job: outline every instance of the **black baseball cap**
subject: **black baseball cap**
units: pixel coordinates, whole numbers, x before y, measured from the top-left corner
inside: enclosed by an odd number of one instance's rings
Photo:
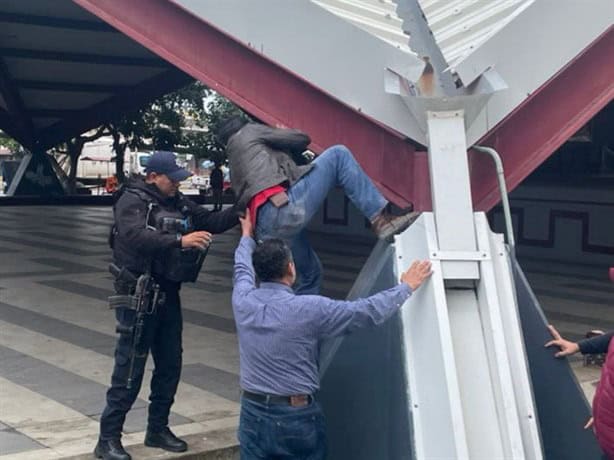
[[[164,151],[155,151],[149,159],[145,167],[146,173],[154,172],[158,174],[165,174],[171,181],[178,182],[183,181],[192,175],[192,173],[176,164],[176,158],[174,152]]]

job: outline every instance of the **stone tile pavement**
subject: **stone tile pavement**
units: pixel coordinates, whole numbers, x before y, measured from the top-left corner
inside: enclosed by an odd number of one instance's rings
[[[111,257],[106,241],[112,214],[110,207],[0,207],[0,456],[3,460],[64,458],[91,452],[98,434],[98,423],[111,373],[116,336],[114,315],[106,308],[106,298],[111,292],[111,275],[106,271]],[[238,349],[230,303],[232,259],[239,233],[235,230],[216,237],[198,282],[182,287],[184,322],[184,362],[181,382],[170,422],[177,434],[204,438],[210,432],[210,448],[235,443],[239,396],[238,377]],[[371,243],[363,242],[347,248],[338,241],[326,239],[318,244],[320,249],[331,248],[321,254],[327,269],[324,293],[330,296],[344,297],[367,256]],[[148,385],[144,384],[137,401],[126,422],[124,442],[128,446],[141,444],[146,424]],[[143,458],[158,458],[161,451],[144,447]],[[152,366],[150,361],[144,382],[148,382]]]

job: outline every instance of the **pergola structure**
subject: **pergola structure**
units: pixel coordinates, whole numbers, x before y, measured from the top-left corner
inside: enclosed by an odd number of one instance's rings
[[[431,207],[424,133],[399,96],[389,93],[391,76],[407,74],[417,55],[407,46],[390,43],[390,29],[394,29],[395,41],[409,33],[398,18],[383,26],[373,17],[396,17],[394,3],[357,0],[351,2],[309,1],[291,7],[275,1],[249,2],[226,1],[146,0],[119,2],[112,0],[24,0],[0,5],[0,127],[31,151],[39,153],[69,138],[189,82],[192,77],[200,80],[265,122],[297,127],[310,133],[315,151],[337,142],[352,148],[363,167],[392,200],[402,205],[412,201],[419,210]],[[497,148],[504,160],[509,188],[516,186],[613,97],[614,70],[606,57],[614,55],[614,34],[607,2],[596,2],[589,9],[571,1],[567,12],[553,10],[550,30],[525,29],[534,25],[532,18],[549,10],[530,1],[495,2],[487,14],[462,5],[449,12],[444,1],[422,2],[438,36],[448,60],[454,65],[460,82],[469,85],[476,82],[480,72],[495,66],[508,85],[519,84],[490,101],[490,120],[477,120],[471,139]],[[476,209],[489,210],[498,200],[497,183],[487,161],[472,159],[472,187]],[[536,62],[527,48],[538,39],[551,48],[544,63]],[[574,19],[589,25],[573,34],[566,33]],[[257,25],[268,15],[275,28]],[[510,63],[518,65],[512,79]],[[450,46],[456,40],[465,47]],[[352,52],[359,45],[365,52]]]
[[[0,124],[3,130],[17,140],[27,149],[33,151],[44,151],[62,142],[185,84],[191,80],[189,76],[100,19],[69,1],[53,2],[53,7],[43,0],[20,2],[5,2],[0,8]]]
[[[390,200],[428,211],[390,246],[379,243],[353,291],[361,296],[396,283],[406,260],[430,258],[436,270],[428,286],[396,316],[371,361],[360,360],[355,351],[366,337],[329,349],[323,400],[338,417],[331,430],[336,458],[373,458],[368,450],[389,452],[388,458],[557,458],[596,458],[597,449],[590,435],[560,425],[562,416],[578,422],[589,410],[569,372],[544,355],[544,319],[510,247],[489,229],[484,213],[500,200],[499,186],[491,161],[470,151],[499,151],[510,190],[516,186],[614,97],[614,9],[610,0],[556,2],[545,0],[493,0],[488,2],[435,0],[314,0],[295,2],[284,0],[55,0],[25,0],[0,6],[0,73],[1,107],[0,126],[34,153],[21,167],[20,182],[33,184],[44,194],[51,168],[42,161],[46,149],[185,83],[194,77],[265,122],[301,128],[310,134],[315,152],[335,143],[345,143]],[[365,372],[365,378],[347,387],[347,369]],[[383,366],[379,356],[392,350],[397,367]],[[365,398],[359,391],[372,387],[390,389]],[[357,395],[358,404],[341,404],[338,395]],[[345,444],[348,434],[359,440],[353,453]],[[547,384],[555,374],[559,380],[556,393]],[[366,417],[377,426],[357,423]]]

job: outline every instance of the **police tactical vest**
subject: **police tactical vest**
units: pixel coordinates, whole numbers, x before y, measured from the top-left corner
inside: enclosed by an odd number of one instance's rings
[[[163,251],[155,256],[151,262],[151,272],[155,278],[176,282],[195,282],[205,260],[208,249],[204,250],[189,248],[174,247]],[[182,236],[195,230],[188,206],[179,204],[181,208],[170,210],[161,206],[145,192],[134,188],[122,187],[114,197],[115,203],[123,193],[133,193],[147,204],[147,213],[145,225],[147,229],[175,235],[178,241]],[[117,235],[117,230],[114,224],[109,237],[109,243],[112,249]]]
[[[166,250],[161,254],[154,258],[152,268],[152,273],[171,281],[180,282],[195,282],[203,264],[207,250],[203,251],[195,248],[182,248],[178,247]],[[168,210],[160,207],[156,207],[152,211],[150,219],[153,219],[155,230],[175,235],[179,241],[183,234],[192,233],[195,229],[193,225],[192,216],[188,214],[188,206],[184,206],[179,210]]]

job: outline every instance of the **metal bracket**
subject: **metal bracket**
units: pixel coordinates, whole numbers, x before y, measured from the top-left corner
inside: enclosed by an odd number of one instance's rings
[[[430,258],[433,260],[452,261],[481,261],[490,260],[491,258],[489,253],[481,251],[437,251],[430,254]]]

